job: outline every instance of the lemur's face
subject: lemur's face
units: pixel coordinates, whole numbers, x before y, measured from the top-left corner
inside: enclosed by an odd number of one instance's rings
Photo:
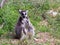
[[[19,12],[23,18],[27,17],[27,15],[28,9],[27,11],[19,10]]]

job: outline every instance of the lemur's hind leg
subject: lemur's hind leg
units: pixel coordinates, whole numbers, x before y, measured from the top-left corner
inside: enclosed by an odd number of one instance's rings
[[[30,40],[33,36],[34,38],[35,33],[32,27],[29,27],[28,32],[29,38]],[[31,28],[32,28],[32,29],[31,30]]]
[[[34,38],[35,32],[34,31],[35,29],[33,25],[32,25],[30,21],[28,23],[28,32],[27,30],[28,37],[30,40],[33,36]]]
[[[21,27],[16,25],[15,30],[16,35],[15,36],[16,39],[20,39],[22,35],[22,28]]]
[[[23,23],[22,28],[22,33],[21,31],[22,35],[20,39],[21,41],[25,39],[26,39],[27,31],[27,30],[24,25]]]

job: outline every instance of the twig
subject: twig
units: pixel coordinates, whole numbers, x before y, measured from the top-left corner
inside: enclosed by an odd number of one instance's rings
[[[7,0],[2,0],[2,2],[0,4],[0,8],[2,8],[4,4],[6,1]]]

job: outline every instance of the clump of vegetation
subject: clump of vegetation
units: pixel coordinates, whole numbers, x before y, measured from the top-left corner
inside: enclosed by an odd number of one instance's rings
[[[28,10],[29,12],[28,11],[28,15],[30,19],[30,20],[34,26],[36,30],[35,31],[36,33],[41,32],[47,32],[51,33],[54,37],[59,38],[60,38],[60,15],[59,14],[55,17],[54,18],[50,16],[48,15],[50,14],[46,14],[47,11],[51,9],[56,9],[57,11],[57,7],[58,9],[60,5],[60,1],[58,4],[58,0],[50,1],[51,0],[47,0],[43,1],[45,0],[41,1],[44,3],[42,3],[37,0],[33,0],[35,1],[31,0],[27,1],[29,0],[16,0],[18,1],[14,0],[8,0],[5,4],[1,10],[0,8],[0,24],[1,26],[4,22],[4,25],[2,29],[0,29],[0,36],[4,34],[9,32],[13,32],[18,19],[18,18],[20,15],[18,11],[20,9],[24,10]],[[50,23],[46,26],[44,25],[40,25],[40,22],[43,21],[43,17],[41,15],[44,13],[48,23]],[[7,44],[2,44],[5,45]],[[48,45],[48,43],[46,44]],[[36,3],[36,1],[37,1],[37,2]],[[35,45],[35,44],[34,43],[34,45]],[[43,45],[44,45],[44,44],[43,43]]]

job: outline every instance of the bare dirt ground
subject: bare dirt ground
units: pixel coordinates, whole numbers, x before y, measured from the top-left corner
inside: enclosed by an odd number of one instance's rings
[[[50,44],[48,45],[58,45],[57,42],[59,42],[59,45],[60,45],[60,39],[57,39],[50,34],[51,33],[45,32],[46,33],[42,32],[40,32],[37,34],[37,38],[35,38],[35,42],[38,43],[45,43],[43,44],[48,43]]]
[[[35,40],[36,43],[47,43],[47,42],[51,44],[49,45],[55,45],[55,39],[52,37],[54,36],[52,36],[47,32],[43,33],[45,32],[39,32],[37,35],[38,38],[36,39]]]
[[[40,33],[36,34],[36,38],[33,38],[35,39],[28,44],[31,45],[36,45],[37,44],[38,45],[40,44],[45,45],[43,44],[52,45],[60,45],[60,39],[55,39],[50,33],[46,32],[45,33],[43,32],[38,32]],[[1,38],[0,41],[0,45],[21,45],[20,42],[20,40],[16,39],[9,39],[3,38],[5,39]],[[28,45],[27,42],[23,42],[25,43],[22,45]],[[32,42],[36,44],[31,44]],[[58,43],[57,44],[57,42],[58,42]]]

